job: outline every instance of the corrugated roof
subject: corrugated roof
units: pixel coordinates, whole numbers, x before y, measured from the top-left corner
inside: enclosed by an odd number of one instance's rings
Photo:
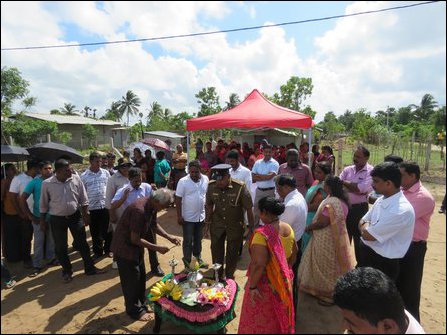
[[[147,131],[143,133],[146,135],[148,135],[159,136],[171,138],[182,138],[186,137],[185,135],[181,135],[176,133],[164,131]]]
[[[94,125],[113,126],[121,126],[120,122],[109,120],[97,120],[80,116],[64,115],[51,114],[31,113],[25,113],[24,115],[31,118],[47,121],[55,122],[59,124],[83,124],[81,125],[88,124]]]

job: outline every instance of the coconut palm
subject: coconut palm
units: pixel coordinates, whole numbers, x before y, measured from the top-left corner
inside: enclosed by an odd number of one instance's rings
[[[225,111],[233,108],[240,104],[241,101],[238,95],[239,94],[233,93],[229,96],[229,100],[230,101],[226,102],[226,105],[223,110]]]
[[[77,112],[76,106],[70,103],[66,103],[65,102],[64,107],[61,108],[61,113],[65,115],[71,115],[80,116]]]
[[[120,121],[120,120],[122,117],[122,115],[119,110],[120,102],[118,101],[114,101],[116,102],[112,102],[111,105],[106,111],[105,115],[100,118],[100,119],[107,120]]]
[[[426,121],[428,120],[432,117],[434,113],[434,109],[438,106],[438,104],[434,99],[434,97],[430,94],[425,94],[422,99],[420,105],[420,106],[415,105],[411,105],[409,106],[414,108],[414,115],[417,121]]]
[[[119,111],[121,116],[122,116],[127,113],[127,127],[129,124],[129,119],[130,115],[136,115],[139,111],[138,107],[140,106],[141,102],[138,96],[130,90],[128,91],[127,91],[126,95],[121,98],[123,99],[119,101]]]

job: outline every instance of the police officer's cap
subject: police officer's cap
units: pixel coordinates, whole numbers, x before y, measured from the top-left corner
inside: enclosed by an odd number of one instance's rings
[[[216,172],[224,174],[225,173],[229,173],[230,168],[231,170],[231,165],[229,164],[218,164],[210,168]]]
[[[211,168],[212,172],[212,178],[210,179],[216,180],[221,178],[215,178],[218,176],[224,176],[228,174],[229,174],[229,170],[231,169],[231,165],[227,164],[220,164],[216,165]]]

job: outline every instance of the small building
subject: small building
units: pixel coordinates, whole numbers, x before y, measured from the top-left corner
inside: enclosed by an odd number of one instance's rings
[[[175,149],[175,148],[178,144],[182,144],[185,149],[186,147],[186,137],[187,136],[176,133],[165,131],[145,131],[144,133],[144,137],[147,138],[157,138],[165,142],[168,138],[171,142],[171,149]]]
[[[24,113],[24,116],[32,119],[55,122],[57,123],[59,132],[69,132],[72,136],[70,141],[65,144],[76,149],[85,149],[87,145],[86,141],[82,136],[82,129],[88,123],[98,130],[98,135],[95,141],[95,146],[107,144],[107,145],[111,145],[112,139],[115,147],[124,147],[128,145],[129,141],[129,128],[121,126],[120,122],[109,120],[102,120],[79,116],[69,115],[48,114],[34,113]],[[43,134],[42,139],[43,142],[47,141],[46,134]]]

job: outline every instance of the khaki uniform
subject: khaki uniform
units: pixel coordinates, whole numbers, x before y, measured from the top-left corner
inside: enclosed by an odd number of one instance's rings
[[[210,181],[206,197],[206,205],[214,208],[210,224],[211,249],[213,263],[218,263],[223,265],[224,259],[226,260],[225,275],[231,279],[234,275],[239,257],[238,252],[243,239],[244,229],[245,231],[244,216],[245,210],[251,210],[253,205],[251,196],[244,183],[237,180],[230,179],[230,185],[225,189],[218,188],[215,181]],[[225,240],[227,240],[227,249],[225,255]],[[220,275],[223,275],[223,266],[220,270]]]

